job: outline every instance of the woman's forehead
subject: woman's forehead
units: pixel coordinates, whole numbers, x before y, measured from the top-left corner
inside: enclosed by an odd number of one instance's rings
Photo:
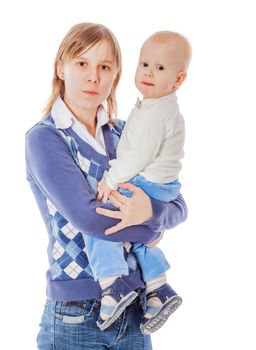
[[[113,63],[114,61],[114,56],[113,49],[110,44],[107,40],[102,40],[87,48],[78,55],[78,57],[85,59],[97,59],[97,60],[106,62],[107,61]]]

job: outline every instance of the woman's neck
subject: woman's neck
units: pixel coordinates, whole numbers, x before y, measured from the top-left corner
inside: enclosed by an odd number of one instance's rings
[[[95,137],[97,121],[97,116],[96,118],[98,108],[93,110],[80,109],[76,106],[72,104],[73,103],[64,97],[64,101],[67,106],[71,111],[79,122],[83,124],[87,129],[90,134],[94,137]]]
[[[90,134],[94,137],[95,137],[97,121],[96,115],[96,111],[93,113],[83,113],[83,115],[78,115],[76,114],[72,111],[79,122],[83,124],[87,129]]]

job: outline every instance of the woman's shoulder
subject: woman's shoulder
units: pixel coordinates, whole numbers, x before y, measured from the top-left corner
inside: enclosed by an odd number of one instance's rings
[[[41,143],[45,144],[49,142],[57,142],[57,141],[62,139],[62,138],[59,132],[56,128],[53,120],[51,116],[49,114],[47,117],[41,120],[34,125],[28,130],[27,131],[25,135],[26,143],[34,144],[34,143],[38,144]]]

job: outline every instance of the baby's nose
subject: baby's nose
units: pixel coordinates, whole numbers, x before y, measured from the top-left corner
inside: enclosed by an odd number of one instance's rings
[[[153,73],[151,69],[147,69],[144,71],[144,75],[147,76],[152,77],[153,75]]]

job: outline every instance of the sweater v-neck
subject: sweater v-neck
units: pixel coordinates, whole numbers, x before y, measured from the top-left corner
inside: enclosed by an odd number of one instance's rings
[[[87,142],[78,135],[71,127],[65,130],[74,138],[80,147],[79,148],[80,153],[83,155],[84,151],[84,148],[86,148],[85,154],[88,158],[88,156],[92,159],[101,164],[109,168],[108,162],[112,159],[116,158],[116,151],[114,146],[113,139],[111,133],[110,127],[107,123],[101,127],[102,129],[105,145],[106,155],[100,153],[96,150]]]

